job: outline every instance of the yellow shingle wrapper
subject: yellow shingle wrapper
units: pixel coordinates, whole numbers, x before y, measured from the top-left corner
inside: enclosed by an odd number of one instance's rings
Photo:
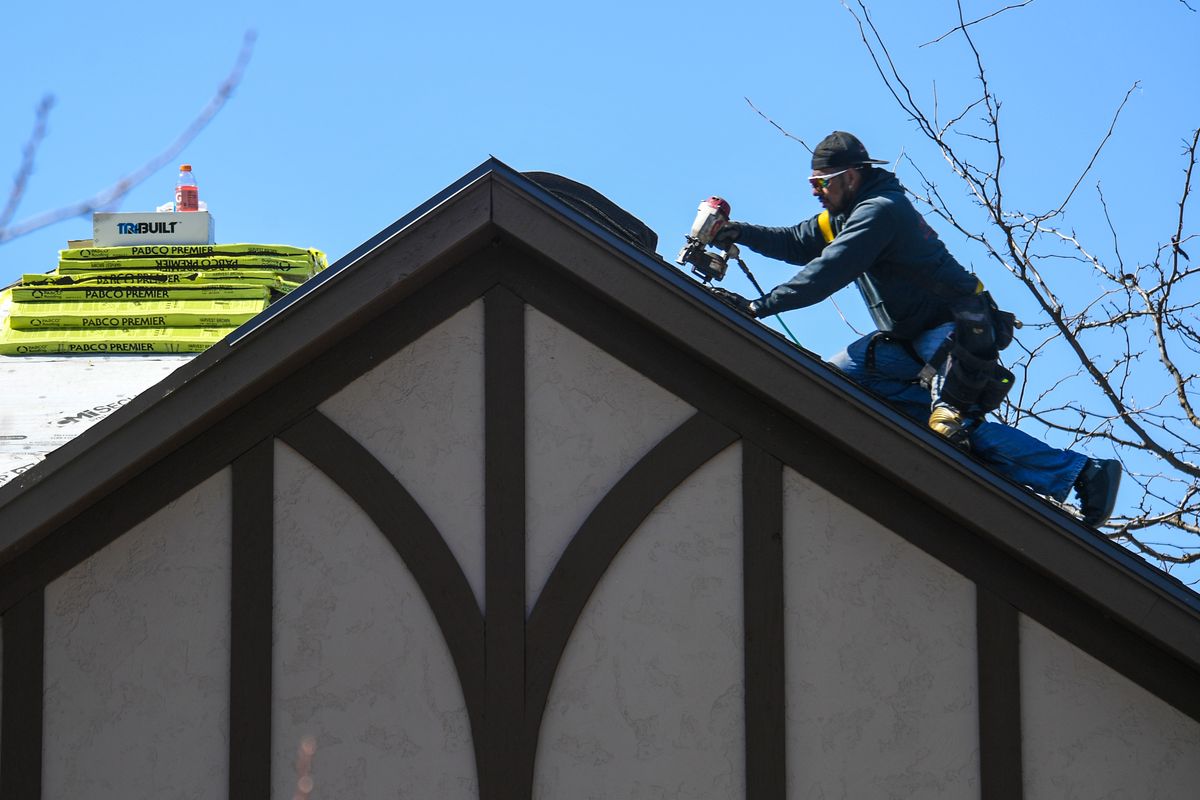
[[[228,335],[235,328],[150,328],[130,330],[114,329],[21,331],[11,329],[6,317],[0,325],[0,355],[94,354],[151,353],[195,353],[202,352]]]
[[[26,274],[15,291],[0,292],[0,355],[138,353],[193,353],[202,351],[263,310],[271,298],[289,292],[329,265],[324,253],[317,249],[243,243],[219,245],[155,245],[61,250],[59,269],[48,274]]]
[[[192,272],[139,271],[135,272],[88,272],[65,275],[55,272],[40,274],[24,274],[21,279],[21,286],[112,286],[134,284],[151,284],[183,287],[211,284],[234,284],[260,286],[282,292],[288,291],[284,281],[275,272],[265,271],[215,270]],[[289,281],[287,285],[297,285]]]
[[[306,256],[311,256],[320,261],[324,261],[324,254],[317,250],[276,244],[260,244],[237,243],[233,244],[164,245],[96,247],[62,250],[59,258],[66,260],[83,259],[166,257],[195,257],[219,255]]]
[[[227,256],[189,258],[136,258],[83,260],[71,259],[61,259],[57,268],[60,274],[68,274],[109,270],[126,271],[152,270],[161,271],[234,270],[261,270],[302,279],[316,273],[316,268],[312,259],[307,257]]]
[[[118,285],[85,284],[64,286],[24,285],[12,288],[12,300],[19,302],[104,302],[162,300],[267,300],[270,290],[265,286],[196,283],[190,285],[174,284],[122,283]]]
[[[255,300],[175,300],[120,302],[66,302],[62,303],[12,302],[9,314],[9,325],[14,330],[40,330],[50,328],[68,328],[223,327],[232,327],[244,323],[262,311],[267,305],[266,298]]]

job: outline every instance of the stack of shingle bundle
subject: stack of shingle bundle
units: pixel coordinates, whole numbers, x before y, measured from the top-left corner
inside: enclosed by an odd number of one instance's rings
[[[267,244],[213,244],[209,245],[158,245],[78,248],[61,251],[57,269],[51,273],[26,275],[0,297],[0,355],[19,355],[70,353],[185,353],[202,351],[263,310],[269,303],[327,266],[326,256],[318,250]]]

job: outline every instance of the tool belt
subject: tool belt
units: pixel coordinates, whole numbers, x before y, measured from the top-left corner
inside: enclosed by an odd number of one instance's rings
[[[950,303],[955,328],[927,361],[920,357],[911,341],[894,337],[886,333],[877,333],[867,345],[866,365],[869,370],[874,367],[876,344],[881,341],[898,344],[922,367],[914,381],[929,389],[948,361],[939,399],[965,413],[980,416],[998,408],[1013,386],[1015,376],[999,363],[999,352],[1011,344],[1017,322],[1013,313],[1000,310],[986,291],[958,299]]]
[[[1012,342],[1015,324],[1015,316],[998,308],[986,291],[951,303],[955,326],[953,333],[940,347],[935,357],[945,348],[949,353],[941,358],[950,360],[940,394],[940,400],[966,413],[981,415],[997,409],[1013,386],[1014,375],[999,363],[999,352]]]

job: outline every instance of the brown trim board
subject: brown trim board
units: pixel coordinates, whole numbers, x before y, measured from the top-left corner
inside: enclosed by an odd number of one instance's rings
[[[786,725],[783,533],[783,469],[780,461],[752,443],[743,442],[743,604],[744,614],[745,752],[747,800],[784,800],[787,794],[786,755]]]
[[[40,800],[42,791],[44,648],[45,609],[44,593],[40,590],[28,595],[3,614],[2,694],[0,700],[0,796],[6,800]]]
[[[1023,796],[1023,779],[1018,614],[1015,608],[982,587],[977,587],[976,605],[980,754],[980,783],[982,800],[1020,800]]]
[[[703,414],[694,415],[669,434],[627,471],[597,504],[571,540],[549,576],[529,616],[526,632],[525,736],[528,743],[520,786],[530,797],[539,735],[548,697],[566,645],[587,602],[617,554],[649,514],[681,483],[715,456],[737,441],[737,434]]]
[[[453,659],[463,692],[474,742],[483,742],[485,683],[484,623],[472,590],[455,557],[430,519],[403,486],[373,455],[325,415],[315,411],[281,433],[280,440],[300,454],[337,485],[363,510],[394,548],[413,575],[430,606]],[[476,746],[477,769],[482,766],[480,747]]]
[[[274,440],[269,438],[262,441],[232,463],[232,524],[229,731],[229,796],[269,797],[271,793],[272,672],[274,529]]]
[[[499,286],[485,294],[484,389],[485,612],[486,663],[484,708],[483,763],[480,778],[480,800],[519,800],[530,795],[521,791],[520,778],[523,763],[527,760],[527,741],[519,732],[525,704],[525,602],[526,545],[525,424],[525,308],[520,298]]]

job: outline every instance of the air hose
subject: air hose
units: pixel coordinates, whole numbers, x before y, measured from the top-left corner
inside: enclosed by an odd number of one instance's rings
[[[751,282],[760,297],[766,294],[752,273],[743,259],[738,256],[736,260],[741,269]],[[778,321],[791,340],[795,343],[797,347],[802,347],[797,338],[788,327],[781,317],[778,317]]]

